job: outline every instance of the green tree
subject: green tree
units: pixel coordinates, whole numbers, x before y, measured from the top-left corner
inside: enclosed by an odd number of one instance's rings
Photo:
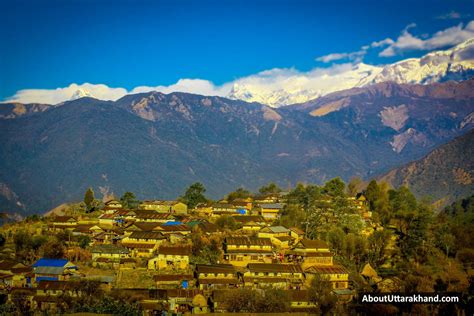
[[[368,256],[369,254],[369,260],[371,264],[377,267],[385,262],[386,258],[386,250],[388,246],[393,235],[391,231],[387,229],[379,230],[374,232],[370,235],[368,239],[369,249]]]
[[[338,196],[341,197],[345,195],[345,184],[344,182],[341,178],[337,177],[336,178],[329,180],[331,181],[326,182],[323,188],[324,193],[334,197]]]
[[[91,238],[89,236],[85,235],[80,235],[78,239],[79,245],[82,249],[86,249],[89,245],[91,241]]]
[[[128,191],[124,193],[120,199],[121,205],[122,203],[123,208],[128,209],[137,208],[139,204],[139,202],[136,197],[134,193]]]
[[[238,226],[235,220],[232,216],[228,215],[223,215],[218,218],[217,219],[215,223],[218,226],[222,229],[227,229],[234,230],[238,228]]]
[[[347,186],[347,194],[352,197],[355,197],[360,191],[362,189],[363,181],[360,177],[352,177],[350,181]]]
[[[263,186],[259,189],[259,193],[262,194],[269,194],[278,193],[282,191],[280,187],[274,183],[272,182],[265,186]]]
[[[188,205],[188,207],[192,209],[196,207],[199,203],[204,203],[208,201],[204,194],[206,190],[203,184],[198,182],[196,182],[187,188],[184,194],[181,198],[181,199],[184,203]]]
[[[40,251],[43,257],[48,258],[55,258],[57,259],[64,258],[65,254],[65,250],[63,244],[59,241],[53,238],[41,246]]]
[[[14,242],[15,246],[15,249],[17,253],[23,251],[28,251],[32,249],[32,238],[30,233],[24,230],[20,230],[15,233],[13,237]]]
[[[328,240],[334,250],[335,254],[337,255],[343,251],[345,246],[345,235],[342,229],[338,227],[336,227],[329,231],[328,236]]]
[[[311,284],[308,290],[309,300],[315,304],[319,310],[318,314],[325,315],[329,315],[336,307],[337,301],[337,297],[333,292],[331,283],[326,280],[319,275],[315,275],[315,277],[311,280]]]
[[[89,187],[85,193],[84,198],[84,202],[86,206],[86,211],[89,212],[92,208],[93,203],[95,199],[94,192],[92,188],[93,187]]]
[[[249,191],[241,187],[235,191],[228,194],[226,198],[228,202],[231,202],[237,199],[241,198],[245,198],[252,197],[252,193]]]
[[[372,179],[369,183],[364,193],[365,196],[369,204],[369,207],[371,211],[376,211],[375,206],[376,201],[381,198],[381,190],[376,180]]]

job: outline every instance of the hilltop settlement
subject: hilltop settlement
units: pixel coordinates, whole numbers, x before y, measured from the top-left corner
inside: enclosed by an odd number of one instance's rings
[[[256,195],[240,187],[220,201],[210,201],[204,196],[205,188],[201,183],[192,184],[178,200],[137,200],[131,191],[103,202],[96,199],[92,189],[87,190],[83,202],[68,205],[42,216],[34,215],[19,221],[5,223],[0,230],[0,291],[2,300],[1,313],[41,315],[81,312],[107,313],[121,315],[151,315],[196,314],[227,312],[290,312],[304,314],[316,314],[382,311],[387,314],[398,313],[402,307],[388,304],[362,305],[358,300],[359,293],[454,291],[469,295],[469,283],[472,289],[472,237],[469,233],[470,227],[450,219],[460,214],[434,215],[428,204],[417,201],[405,187],[395,190],[374,181],[367,186],[356,179],[347,185],[337,177],[322,186],[300,184],[286,193],[274,184],[264,185]],[[458,311],[464,309],[463,305],[423,305],[404,307],[415,313],[436,310]]]

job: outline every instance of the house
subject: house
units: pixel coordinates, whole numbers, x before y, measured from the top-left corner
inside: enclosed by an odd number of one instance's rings
[[[52,281],[44,280],[40,281],[37,287],[37,293],[36,291],[37,296],[58,296],[66,294],[70,296],[77,296],[77,283],[68,281]]]
[[[236,208],[238,213],[241,213],[247,214],[252,210],[253,206],[253,199],[251,198],[239,198],[234,200],[233,200],[231,204]]]
[[[289,228],[290,232],[290,236],[294,238],[296,242],[297,242],[305,237],[305,232],[301,229],[297,227],[291,227]]]
[[[131,223],[124,228],[125,233],[130,233],[134,231],[160,231],[159,222],[141,222],[137,221],[132,223]]]
[[[166,222],[168,223],[160,224],[158,228],[164,235],[174,234],[178,233],[179,234],[186,235],[190,233],[191,233],[191,228],[187,225],[183,224],[179,222]]]
[[[102,226],[107,227],[111,227],[117,224],[118,223],[116,217],[118,216],[114,213],[104,213],[99,216],[99,225]]]
[[[165,201],[155,200],[153,201],[143,201],[140,205],[140,209],[147,210],[151,210],[156,211],[162,213],[185,214],[189,213],[188,212],[188,208],[186,204],[178,201]]]
[[[254,197],[254,203],[257,204],[267,204],[278,203],[279,199],[279,194],[277,193],[272,193],[268,194],[261,194]]]
[[[2,284],[14,287],[23,287],[31,285],[32,267],[24,265],[23,263],[8,259],[0,260],[0,279]]]
[[[195,273],[197,280],[198,287],[202,290],[216,289],[229,288],[235,288],[239,286],[240,282],[237,275],[237,271],[233,265],[229,264],[197,264],[195,269]]]
[[[148,261],[148,270],[187,270],[189,267],[189,258],[191,254],[191,248],[188,246],[160,246],[158,250],[158,255]]]
[[[244,285],[247,287],[258,288],[273,287],[283,289],[299,289],[303,286],[304,280],[304,275],[301,266],[294,264],[276,264],[257,263],[253,264],[248,264],[247,269],[243,275]]]
[[[207,203],[200,203],[195,207],[194,212],[200,216],[206,217],[210,217],[212,214],[213,209],[212,205],[213,204],[209,202]]]
[[[260,204],[258,210],[259,214],[265,218],[265,220],[269,221],[273,221],[279,218],[283,209],[284,205],[281,203],[266,203],[264,204]]]
[[[229,203],[215,203],[212,208],[212,217],[218,217],[224,215],[238,215],[237,210],[235,206]]]
[[[110,200],[104,203],[106,208],[107,207],[108,207],[116,209],[122,209],[122,207],[123,207],[121,202],[117,200],[113,199],[111,200]]]
[[[332,265],[330,266],[311,266],[305,270],[305,274],[307,278],[307,284],[311,284],[311,280],[316,276],[314,275],[319,275],[322,281],[323,280],[331,283],[333,289],[341,290],[342,289],[348,289],[349,285],[349,274],[347,270],[343,266],[337,265]]]
[[[267,225],[266,221],[265,220],[262,216],[258,215],[237,215],[233,217],[236,223],[240,224],[242,228],[242,230],[250,232],[259,230],[263,227]]]
[[[150,210],[137,210],[136,212],[135,210],[135,215],[134,219],[137,221],[144,222],[149,222],[166,223],[166,222],[171,220],[175,220],[174,216],[170,213],[160,213],[156,211]]]
[[[292,244],[294,240],[290,233],[290,230],[283,226],[268,226],[270,227],[265,227],[259,230],[258,237],[266,238],[270,238],[274,246],[280,248],[284,249],[289,248]]]
[[[91,250],[92,255],[93,267],[101,266],[101,263],[105,263],[120,264],[120,260],[126,258],[130,258],[130,251],[126,248],[121,246],[108,244],[97,245],[93,246]]]
[[[228,261],[230,264],[243,267],[250,263],[271,263],[274,256],[272,248],[272,244],[269,238],[264,238],[241,236],[236,237],[226,237],[224,243],[224,259]]]
[[[122,238],[122,245],[131,251],[131,257],[148,257],[152,256],[154,252],[158,249],[158,246],[167,239],[161,232],[147,231],[148,232],[134,231],[129,236]]]
[[[55,216],[52,223],[53,230],[74,229],[77,224],[77,220],[74,217],[70,216]]]
[[[79,236],[90,235],[93,233],[91,229],[91,228],[95,226],[94,224],[78,224],[72,231],[72,235],[75,236]]]
[[[185,274],[179,273],[181,274],[161,274],[153,276],[153,278],[156,283],[156,288],[159,289],[180,289],[178,288],[186,289],[194,286],[194,278],[192,274]]]
[[[290,250],[285,252],[285,257],[288,262],[300,263],[302,265],[303,269],[310,266],[315,265],[331,266],[333,263],[333,254],[330,250],[328,245],[325,241],[317,240],[302,239]]]
[[[193,314],[207,313],[208,309],[207,301],[204,295],[202,290],[194,289],[166,289],[167,295],[167,302],[169,305],[169,311],[176,313],[180,313],[184,314],[189,312]]]
[[[32,265],[35,278],[35,282],[39,282],[44,280],[51,281],[58,281],[67,280],[71,275],[76,274],[78,267],[66,259],[57,259],[41,258]]]

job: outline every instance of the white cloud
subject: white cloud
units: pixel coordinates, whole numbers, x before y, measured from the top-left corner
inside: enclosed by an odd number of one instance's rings
[[[423,38],[413,35],[408,30],[414,26],[410,25],[403,30],[401,35],[397,39],[388,45],[384,50],[379,53],[379,56],[384,57],[390,57],[402,54],[408,51],[427,51],[455,45],[474,37],[474,21],[470,21],[465,27],[462,23],[458,25],[439,31],[430,36]]]
[[[178,82],[169,86],[158,86],[154,87],[146,86],[140,86],[135,88],[130,91],[124,88],[116,88],[110,87],[104,84],[95,84],[87,83],[81,84],[73,83],[66,87],[53,89],[25,89],[17,91],[12,97],[6,99],[4,102],[34,103],[57,104],[71,99],[75,92],[82,89],[90,93],[92,97],[102,100],[116,100],[130,93],[137,93],[153,91],[157,91],[165,93],[176,92],[184,92],[207,95],[213,95],[222,96],[231,89],[226,84],[220,87],[216,86],[210,81],[198,79],[180,79]]]
[[[123,88],[112,88],[102,84],[95,84],[85,83],[80,85],[73,83],[66,87],[54,89],[26,89],[17,91],[16,94],[6,100],[5,102],[35,103],[55,104],[63,102],[70,99],[77,90],[82,89],[90,92],[91,95],[99,99],[106,100],[115,100],[127,94],[127,90]]]
[[[316,61],[318,61],[326,63],[333,61],[340,60],[348,60],[356,62],[358,62],[362,61],[363,57],[366,53],[368,46],[362,46],[361,50],[353,52],[347,53],[334,53],[326,55],[316,58]]]
[[[447,20],[457,19],[461,19],[466,18],[472,16],[469,14],[463,14],[459,12],[455,11],[451,11],[451,12],[435,17],[438,19]]]

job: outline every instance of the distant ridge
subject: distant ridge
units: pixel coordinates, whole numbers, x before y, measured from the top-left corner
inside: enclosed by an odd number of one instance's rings
[[[407,186],[414,192],[417,197],[430,197],[437,206],[444,206],[457,200],[474,194],[474,130],[470,130],[467,134],[459,137],[437,148],[421,159],[410,163],[404,166],[392,170],[378,179],[390,183],[393,187],[398,187],[403,185]]]

